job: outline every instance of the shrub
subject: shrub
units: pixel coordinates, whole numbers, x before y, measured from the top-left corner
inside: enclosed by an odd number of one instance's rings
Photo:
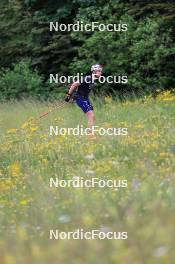
[[[43,78],[38,74],[37,70],[32,70],[31,67],[31,62],[29,59],[25,59],[16,64],[13,64],[13,68],[11,69],[2,69],[0,73],[0,100],[9,99],[18,99],[26,97],[38,97],[38,98],[42,97],[47,96],[48,91],[47,87],[44,86],[43,82]],[[42,89],[47,88],[44,90]]]

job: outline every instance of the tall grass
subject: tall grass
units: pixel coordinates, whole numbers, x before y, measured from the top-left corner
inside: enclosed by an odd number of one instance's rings
[[[49,136],[49,126],[70,127],[75,127],[79,124],[86,126],[86,117],[74,104],[55,111],[39,122],[35,118],[48,109],[48,104],[31,101],[24,101],[13,103],[5,103],[0,105],[0,161],[0,189],[1,193],[0,208],[0,234],[1,264],[22,263],[80,263],[102,264],[131,263],[172,263],[175,258],[174,248],[175,244],[174,232],[175,216],[175,201],[174,197],[175,177],[175,97],[166,92],[156,99],[148,98],[144,100],[127,101],[123,103],[113,101],[110,97],[105,99],[104,103],[95,101],[96,125],[106,127],[127,127],[129,136],[98,136],[93,141],[86,136]],[[128,232],[128,240],[49,240],[49,230],[72,231],[79,228],[90,230],[95,229]],[[95,177],[102,179],[124,179],[128,181],[128,187],[116,190],[107,188],[83,188],[49,188],[50,177],[59,177],[59,179],[71,179],[76,176],[88,179]]]

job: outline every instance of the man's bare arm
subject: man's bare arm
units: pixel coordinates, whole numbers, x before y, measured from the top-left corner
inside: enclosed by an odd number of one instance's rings
[[[76,90],[80,84],[78,81],[76,82],[74,82],[71,86],[68,93],[70,95],[74,92],[75,88]]]
[[[66,98],[65,99],[66,102],[69,102],[70,99],[72,94],[73,93],[75,89],[77,89],[80,84],[78,81],[76,82],[74,82],[71,86],[69,90]]]

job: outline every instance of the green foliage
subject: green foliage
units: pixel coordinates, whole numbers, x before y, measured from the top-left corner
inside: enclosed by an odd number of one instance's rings
[[[24,60],[19,63],[14,65],[14,67],[11,71],[10,69],[2,70],[0,73],[0,88],[1,92],[0,95],[0,99],[13,99],[17,98],[18,99],[31,96],[34,97],[38,97],[46,95],[46,91],[45,90],[43,94],[43,89],[44,89],[41,76],[38,75],[37,71],[33,71],[30,69],[31,63],[29,60]]]
[[[135,93],[159,88],[164,89],[173,87],[174,83],[175,74],[173,70],[175,65],[174,61],[175,55],[174,49],[175,23],[175,2],[158,0],[149,1],[129,0],[110,0],[106,2],[105,0],[61,0],[57,1],[53,0],[13,0],[9,1],[1,0],[0,7],[0,30],[1,34],[0,43],[0,68],[8,69],[12,69],[15,62],[15,64],[27,57],[31,59],[31,66],[34,72],[37,67],[38,74],[42,76],[50,95],[56,96],[63,91],[62,87],[58,90],[57,85],[48,87],[49,73],[58,73],[61,75],[70,75],[77,71],[88,72],[90,68],[90,64],[98,62],[105,65],[105,74],[128,74],[130,82],[129,85],[124,87],[119,85],[115,85],[103,86],[103,91],[108,94],[112,91],[116,91],[121,95],[124,93]],[[49,25],[50,21],[68,24],[79,21],[88,22],[97,21],[101,23],[128,23],[129,28],[127,33],[95,32],[88,33],[84,32],[75,33],[69,32],[49,32]],[[18,95],[18,91],[9,91],[7,98],[14,94]],[[0,98],[4,97],[4,93],[1,89],[0,94]],[[37,95],[38,90],[34,89],[33,94]],[[42,92],[43,96],[49,93]]]
[[[79,50],[78,55],[74,60],[70,68],[75,71],[87,71],[89,65],[97,61],[105,65],[105,73],[108,75],[127,75],[129,79],[129,82],[127,86],[113,85],[113,90],[118,90],[122,93],[133,91],[137,93],[152,91],[156,88],[164,89],[170,87],[174,82],[175,75],[172,70],[175,66],[175,62],[171,60],[171,56],[175,56],[175,46],[170,36],[170,31],[164,31],[164,24],[162,19],[157,16],[148,17],[140,20],[136,20],[131,16],[125,15],[119,18],[120,23],[127,23],[129,31],[120,33],[112,32],[104,32],[96,31],[88,38],[84,42],[82,46]],[[81,38],[81,34],[74,34],[75,39]],[[107,85],[103,88],[108,92],[109,88]],[[105,23],[111,23],[111,20],[107,19]]]
[[[17,0],[10,1],[2,2],[0,6],[0,18],[1,16],[0,25],[0,30],[1,34],[0,43],[0,68],[4,67],[8,68],[12,66],[12,64],[17,62],[28,55],[26,54],[30,53],[28,48],[29,34],[31,27],[31,15],[27,11],[21,1]]]

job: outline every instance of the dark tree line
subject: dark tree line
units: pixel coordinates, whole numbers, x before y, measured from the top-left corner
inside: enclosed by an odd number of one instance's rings
[[[0,69],[0,99],[4,99],[19,98],[25,96],[35,96],[48,98],[51,95],[57,96],[64,92],[65,86],[61,85],[51,85],[48,83],[49,73],[56,73],[67,75],[75,74],[77,71],[87,73],[91,64],[98,62],[105,65],[105,75],[128,75],[129,81],[125,86],[117,84],[103,86],[104,93],[117,92],[122,95],[133,92],[139,94],[150,92],[154,92],[158,89],[170,89],[174,87],[175,73],[174,74],[175,62],[175,2],[156,0],[151,1],[127,0],[111,0],[107,1],[101,0],[24,0],[9,0],[11,1],[1,0],[0,5]],[[101,32],[97,31],[89,33],[85,32],[49,32],[49,21],[56,21],[67,24],[82,21],[86,23],[97,21],[101,23],[127,23],[128,27],[128,32],[118,34],[115,32]]]

